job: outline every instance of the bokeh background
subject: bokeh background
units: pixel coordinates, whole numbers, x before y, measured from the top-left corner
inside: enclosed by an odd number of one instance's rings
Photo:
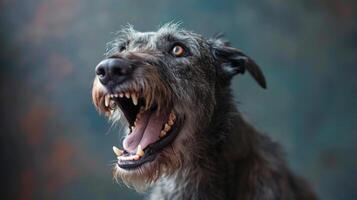
[[[97,114],[91,103],[90,94],[95,65],[103,58],[106,43],[114,37],[113,33],[129,22],[138,30],[147,31],[156,29],[159,25],[173,20],[182,22],[184,27],[209,37],[218,32],[223,32],[233,45],[242,49],[259,63],[267,78],[268,90],[261,90],[248,75],[234,78],[233,87],[236,99],[240,104],[240,109],[249,121],[265,132],[284,147],[289,164],[296,173],[307,178],[323,200],[345,200],[357,199],[357,134],[357,77],[357,31],[356,26],[357,16],[356,1],[338,0],[277,0],[255,1],[248,0],[230,1],[199,0],[191,1],[98,0],[0,0],[0,67],[1,155],[1,199],[120,199],[131,200],[144,198],[135,192],[115,183],[111,177],[111,167],[114,157],[110,146],[120,144],[119,128],[111,125],[102,117]]]

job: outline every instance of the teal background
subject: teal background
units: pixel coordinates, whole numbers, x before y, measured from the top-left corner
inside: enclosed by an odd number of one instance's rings
[[[240,110],[250,122],[283,145],[289,164],[296,173],[307,178],[323,200],[348,200],[357,199],[357,134],[357,91],[356,66],[357,56],[356,1],[318,0],[215,1],[211,0],[181,1],[97,0],[25,0],[0,0],[0,49],[1,145],[1,199],[143,199],[142,195],[114,182],[111,175],[111,166],[115,159],[110,146],[120,144],[119,127],[113,126],[97,114],[91,103],[91,85],[94,75],[94,67],[104,56],[105,44],[113,38],[113,33],[129,22],[141,31],[155,30],[159,25],[173,20],[182,22],[183,27],[209,37],[222,31],[232,43],[256,60],[266,75],[268,86],[267,90],[260,89],[249,76],[240,76],[234,79],[233,88]]]

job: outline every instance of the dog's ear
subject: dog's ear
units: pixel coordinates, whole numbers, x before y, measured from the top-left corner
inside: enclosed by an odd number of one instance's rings
[[[221,39],[216,38],[209,40],[211,47],[213,55],[222,71],[228,78],[232,78],[235,74],[244,74],[246,69],[263,89],[267,88],[266,80],[260,68],[253,60],[238,49],[231,47],[228,42]]]

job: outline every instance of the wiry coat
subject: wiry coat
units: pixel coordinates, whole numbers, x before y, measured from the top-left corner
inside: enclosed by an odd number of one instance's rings
[[[209,126],[204,132],[204,136],[198,139],[202,142],[193,145],[199,145],[203,143],[206,145],[197,147],[196,152],[192,152],[193,156],[192,162],[186,164],[172,176],[160,179],[158,183],[155,185],[151,194],[151,199],[180,199],[225,200],[229,199],[246,200],[309,200],[316,199],[315,195],[305,181],[291,173],[287,167],[281,153],[280,146],[272,141],[266,136],[259,133],[245,121],[235,107],[230,91],[228,90],[218,95],[217,110],[216,108]]]
[[[151,187],[150,199],[155,200],[161,199],[174,200],[227,200],[231,199],[244,200],[312,200],[316,198],[309,186],[301,178],[297,177],[288,169],[282,155],[279,145],[273,142],[266,136],[258,132],[244,120],[235,105],[230,87],[231,79],[237,74],[242,74],[248,71],[262,88],[266,87],[265,78],[255,62],[239,50],[232,47],[226,42],[218,38],[208,40],[197,34],[181,29],[175,24],[169,24],[162,27],[156,32],[142,33],[134,31],[131,27],[127,28],[120,32],[118,39],[113,42],[108,51],[108,57],[118,56],[124,59],[134,58],[149,64],[156,72],[155,77],[159,77],[159,81],[151,82],[153,88],[165,88],[161,98],[170,99],[170,103],[177,114],[185,117],[185,122],[175,141],[161,153],[155,161],[144,166],[134,172],[129,172],[117,169],[116,175],[121,178],[127,185],[139,188]],[[178,42],[186,46],[190,53],[188,57],[175,58],[165,53],[166,47]],[[93,90],[95,104],[98,108],[102,98],[97,91]],[[124,44],[126,52],[120,52]]]

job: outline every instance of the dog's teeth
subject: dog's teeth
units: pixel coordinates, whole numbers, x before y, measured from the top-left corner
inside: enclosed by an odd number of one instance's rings
[[[139,155],[135,155],[131,157],[134,159],[132,160],[139,160],[140,158],[140,156]]]
[[[109,97],[114,98],[114,95],[112,94],[109,95],[111,96]]]
[[[136,126],[131,126],[131,130],[133,131],[135,127]]]
[[[105,94],[105,107],[108,107],[109,106],[110,96],[108,93],[106,96]]]
[[[145,153],[144,152],[140,144],[139,144],[137,148],[136,156],[137,155],[141,157],[143,157]]]
[[[124,151],[120,149],[115,146],[112,147],[114,153],[115,153],[117,157],[119,157],[123,155]]]
[[[124,93],[120,92],[122,93],[119,93],[119,96],[120,98],[124,97]]]
[[[175,122],[171,119],[168,120],[168,125],[172,126],[174,123]]]
[[[137,160],[141,157],[137,155],[133,155],[131,156],[121,157],[118,159],[126,161],[129,160]]]
[[[136,105],[138,104],[138,95],[137,97],[136,93],[132,93],[131,96],[133,104]]]
[[[160,137],[161,138],[165,136],[167,132],[163,130],[160,132],[159,138]]]
[[[114,97],[117,98],[118,98],[118,94],[114,94]]]
[[[174,113],[172,111],[169,116],[169,120],[175,121],[176,117]]]
[[[125,160],[123,161],[128,160],[128,157],[122,156],[124,157],[119,157],[118,161],[119,160]]]
[[[168,132],[171,128],[171,126],[166,123],[164,129],[165,132]]]
[[[125,97],[129,99],[130,97],[130,93],[129,92],[125,92]]]

